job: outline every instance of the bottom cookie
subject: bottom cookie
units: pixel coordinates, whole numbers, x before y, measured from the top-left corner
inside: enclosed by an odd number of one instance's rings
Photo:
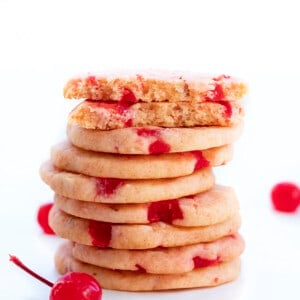
[[[72,242],[66,242],[61,245],[58,250],[55,257],[55,262],[57,270],[61,275],[71,271],[87,273],[95,277],[103,288],[107,289],[129,291],[147,291],[164,290],[181,289],[201,287],[206,287],[219,285],[233,280],[237,278],[240,272],[240,259],[238,258],[226,263],[221,263],[217,265],[193,270],[194,271],[178,274],[165,274],[167,275],[148,274],[144,272],[136,271],[127,271],[111,270],[84,263],[72,257]]]

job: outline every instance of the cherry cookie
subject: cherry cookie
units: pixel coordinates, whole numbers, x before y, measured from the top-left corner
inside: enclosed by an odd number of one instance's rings
[[[152,126],[135,128],[127,128],[111,130],[96,130],[86,129],[80,126],[68,125],[67,130],[68,138],[72,144],[83,149],[101,152],[128,154],[149,154],[168,153],[194,151],[218,147],[234,143],[241,135],[244,123],[240,122],[234,126],[222,127],[214,126],[175,128],[165,128]]]
[[[72,172],[98,177],[132,179],[147,179],[170,178],[189,175],[198,170],[207,167],[219,166],[224,164],[231,160],[233,153],[233,147],[230,145],[202,150],[178,153],[171,153],[155,155],[122,155],[87,151],[74,146],[67,142],[63,142],[52,147],[51,158],[54,166],[60,169]]]
[[[73,257],[83,262],[105,268],[116,270],[143,271],[147,273],[160,274],[172,274],[189,272],[195,269],[216,265],[220,263],[230,261],[240,256],[244,249],[244,242],[242,238],[239,234],[235,234],[224,237],[212,242],[195,244],[186,246],[167,248],[156,248],[148,250],[128,250],[106,249],[74,243],[72,250]]]
[[[106,204],[82,201],[66,198],[59,195],[55,195],[55,202],[58,208],[71,215],[86,219],[112,223],[133,224],[146,224],[160,221],[179,226],[206,226],[222,222],[232,217],[238,213],[239,208],[239,204],[232,188],[216,185],[208,191],[187,197],[173,200],[167,200],[148,203],[125,205],[127,204]]]
[[[220,101],[236,101],[241,99],[246,94],[247,88],[245,84],[240,79],[225,75],[213,76],[190,72],[169,71],[154,71],[143,71],[137,72],[133,71],[119,72],[106,72],[94,74],[90,73],[75,77],[69,80],[64,87],[64,97],[71,99],[86,99],[106,101],[117,101],[125,103],[148,102],[206,102],[211,101],[215,102]]]
[[[117,249],[146,249],[160,247],[173,247],[193,244],[203,242],[210,242],[227,235],[237,233],[241,223],[239,214],[235,215],[226,221],[208,226],[186,227],[173,226],[163,222],[157,222],[145,225],[125,224],[115,224],[97,221],[75,217],[64,212],[54,205],[49,214],[49,224],[56,234],[61,237],[81,244],[100,247],[104,248],[109,247]],[[174,216],[179,218],[182,216]]]
[[[95,277],[101,284],[103,288],[108,289],[128,291],[145,291],[166,290],[190,288],[216,286],[233,280],[237,278],[240,272],[240,261],[239,257],[228,262],[221,263],[211,266],[197,268],[189,272],[170,274],[150,274],[142,270],[136,271],[129,271],[113,270],[96,266],[91,264],[81,262],[73,257],[72,252],[72,244],[68,242],[62,244],[56,252],[55,261],[56,267],[59,273],[64,274],[72,271],[88,273]]]
[[[208,102],[172,102],[144,103],[140,102],[127,104],[129,103],[90,100],[85,100],[72,110],[68,120],[69,124],[78,125],[84,128],[107,130],[129,127],[158,126],[171,128],[178,127],[211,126],[229,126],[237,123],[242,119],[243,113],[242,103],[236,102],[231,103],[227,101]]]
[[[57,194],[70,198],[85,201],[107,203],[147,203],[162,200],[176,199],[182,197],[196,194],[208,190],[214,186],[214,177],[211,168],[207,168],[201,169],[189,175],[180,177],[159,179],[120,179],[97,177],[93,177],[81,174],[60,170],[53,166],[51,162],[45,162],[40,169],[40,174],[45,183],[49,185]]]

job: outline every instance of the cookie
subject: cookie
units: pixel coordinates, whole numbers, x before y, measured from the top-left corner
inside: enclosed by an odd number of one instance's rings
[[[67,213],[81,218],[113,223],[146,224],[160,221],[179,226],[206,226],[222,222],[232,217],[238,213],[239,209],[239,203],[232,188],[221,186],[216,186],[205,192],[184,198],[148,203],[126,205],[128,204],[106,204],[81,201],[68,198],[58,195],[54,197],[56,205],[62,210]]]
[[[148,126],[173,127],[216,126],[230,126],[239,123],[243,116],[243,109],[241,103],[237,102],[220,101],[216,102],[174,102],[144,103],[140,102],[128,104],[117,102],[113,102],[89,100],[85,100],[72,110],[68,119],[69,124],[78,125],[84,128],[91,129],[95,129],[108,130],[129,127],[141,127]]]
[[[189,175],[180,177],[160,179],[139,179],[133,180],[93,177],[60,170],[54,167],[51,162],[45,162],[40,169],[41,178],[58,194],[66,197],[84,201],[108,203],[142,203],[163,200],[174,199],[202,192],[212,188],[214,184],[214,176],[211,168],[207,168],[201,169]]]
[[[108,101],[119,101],[124,103],[149,102],[180,102],[184,101],[191,102],[222,101],[235,101],[241,99],[245,94],[247,90],[246,85],[239,79],[224,75],[216,76],[206,75],[197,73],[176,71],[170,72],[166,71],[152,70],[154,71],[128,72],[108,72],[100,74],[87,74],[70,79],[66,84],[64,88],[64,97],[72,99],[86,99]]]
[[[57,271],[62,275],[69,272],[82,272],[87,273],[95,277],[103,288],[107,289],[129,291],[144,291],[167,290],[214,286],[234,280],[239,276],[240,270],[240,259],[238,258],[228,262],[222,263],[209,267],[199,268],[189,272],[177,274],[150,274],[140,271],[128,271],[112,270],[81,262],[72,256],[72,244],[68,242],[62,244],[57,251],[55,257],[55,263]]]
[[[233,150],[231,145],[208,149],[201,151],[195,151],[179,153],[174,153],[151,155],[126,155],[102,153],[87,151],[76,147],[67,142],[55,145],[52,149],[51,156],[53,164],[58,168],[64,170],[97,177],[128,179],[143,179],[170,178],[189,175],[196,171],[205,167],[224,165],[232,158]]]
[[[158,274],[172,274],[189,272],[195,269],[216,265],[220,263],[230,261],[240,256],[244,249],[244,242],[242,238],[238,233],[230,236],[224,237],[212,242],[206,243],[202,243],[186,246],[167,248],[158,248],[151,250],[131,250],[103,249],[74,243],[72,250],[73,257],[83,262],[105,268],[116,270],[143,271],[147,273]]]
[[[68,214],[64,212],[54,205],[49,214],[49,222],[50,226],[57,235],[75,242],[82,244],[104,248],[108,247],[118,249],[146,249],[160,247],[172,247],[188,245],[203,242],[213,241],[224,236],[233,234],[237,232],[240,226],[240,216],[237,214],[231,218],[221,223],[215,224],[209,226],[189,227],[180,227],[161,222],[157,222],[145,225],[125,224],[114,224],[79,218]],[[182,217],[178,214],[177,218]]]
[[[193,151],[208,149],[234,143],[240,136],[243,130],[243,123],[241,122],[233,126],[227,127],[218,127],[214,126],[187,128],[166,128],[150,126],[146,127],[117,129],[108,131],[104,130],[93,130],[74,125],[68,125],[67,130],[67,134],[70,141],[74,145],[84,149],[100,152],[127,154],[147,154],[170,153]]]

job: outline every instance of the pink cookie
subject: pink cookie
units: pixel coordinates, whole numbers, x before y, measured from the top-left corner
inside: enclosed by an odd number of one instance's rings
[[[107,130],[130,127],[158,126],[165,127],[184,127],[207,126],[230,126],[239,123],[243,116],[243,109],[241,103],[237,102],[220,101],[216,102],[175,102],[144,103],[140,102],[134,103],[109,102],[104,101],[86,100],[73,109],[69,115],[68,122],[71,124],[78,125],[84,128]]]
[[[155,248],[160,246],[165,247],[172,247],[188,245],[203,242],[213,241],[224,236],[233,234],[237,232],[241,224],[240,216],[237,214],[231,218],[221,223],[215,224],[209,226],[187,227],[180,227],[161,222],[158,222],[145,225],[125,224],[114,224],[79,218],[68,214],[64,212],[54,205],[49,214],[49,223],[51,227],[57,235],[78,243],[92,246],[96,246],[104,248],[109,247],[117,249],[144,249]]]
[[[72,256],[72,243],[63,243],[56,253],[55,262],[57,270],[60,274],[65,274],[69,272],[82,272],[87,273],[95,277],[103,288],[107,289],[129,291],[145,291],[168,290],[215,286],[234,280],[239,276],[240,270],[240,259],[238,258],[226,263],[221,263],[213,266],[196,269],[192,271],[178,274],[150,274],[139,271],[126,271],[112,270],[81,262]]]
[[[160,221],[179,226],[206,226],[222,222],[228,220],[238,213],[239,209],[239,204],[232,188],[221,186],[216,186],[205,192],[184,198],[139,204],[106,204],[81,201],[63,197],[55,194],[55,202],[58,207],[65,212],[71,215],[86,219],[90,219],[98,221],[113,223],[146,224]]]
[[[49,161],[41,165],[40,174],[43,180],[58,194],[66,197],[90,202],[113,203],[139,203],[152,202],[162,200],[174,199],[203,192],[213,187],[214,183],[214,176],[210,168],[204,168],[186,176],[172,178],[158,179],[138,179],[134,180],[93,177],[60,170],[54,167]]]
[[[233,154],[233,150],[231,145],[208,149],[201,151],[197,151],[178,153],[173,153],[154,155],[123,155],[103,153],[88,151],[72,146],[68,141],[57,145],[52,148],[51,157],[54,166],[63,170],[97,177],[127,179],[146,179],[171,178],[189,175],[198,170],[206,167],[223,165],[231,159]]]
[[[111,130],[96,130],[86,129],[82,127],[72,125],[68,125],[67,131],[68,137],[71,143],[83,149],[101,152],[128,154],[146,154],[169,153],[203,150],[211,148],[218,147],[234,143],[241,135],[243,128],[243,123],[241,122],[234,126],[226,127],[218,127],[214,126],[204,127],[182,128],[165,128],[152,126],[136,128],[127,128]]]
[[[225,75],[214,76],[191,72],[150,70],[146,71],[107,72],[91,74],[91,73],[75,77],[69,80],[64,87],[64,97],[72,99],[86,99],[108,101],[117,101],[125,103],[148,102],[183,102],[232,101],[236,101],[240,99],[246,94],[247,88],[245,84],[241,80]]]

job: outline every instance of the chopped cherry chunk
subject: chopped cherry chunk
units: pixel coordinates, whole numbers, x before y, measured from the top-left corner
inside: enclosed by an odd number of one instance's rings
[[[164,140],[157,139],[157,140],[150,144],[148,149],[150,154],[157,154],[166,153],[170,152],[171,147],[169,147],[171,146],[163,141]]]
[[[112,224],[103,222],[91,220],[90,219],[88,231],[92,239],[92,243],[93,245],[101,248],[105,248],[109,246],[111,240],[112,234]]]
[[[221,101],[225,100],[225,94],[223,88],[223,87],[219,82],[225,79],[229,79],[231,77],[226,75],[225,75],[221,75],[212,79],[215,83],[214,82],[214,87],[213,89],[208,91],[206,96],[206,100],[209,101]]]
[[[228,119],[229,118],[232,116],[232,107],[229,101],[216,101],[216,103],[218,103],[224,106],[225,110],[225,115]]]
[[[174,220],[179,219],[183,219],[183,213],[179,204],[178,200],[174,199],[176,200],[166,200],[157,202],[153,202],[149,205],[148,210],[148,221],[152,223],[152,222],[156,222],[161,221],[171,224]]]
[[[148,150],[150,154],[157,154],[166,153],[170,152],[171,148],[171,146],[163,140],[160,136],[161,131],[160,130],[151,128],[144,127],[142,128],[138,128],[137,131],[136,130],[138,136],[141,136],[146,138],[150,137],[149,138],[153,137],[156,139],[149,145]]]
[[[126,103],[134,103],[138,102],[138,100],[135,96],[133,92],[129,89],[128,88],[124,88],[122,98],[120,100],[121,102]]]
[[[105,197],[108,197],[114,194],[117,190],[119,188],[123,185],[124,185],[125,181],[121,179],[111,178],[103,178],[97,177],[96,180],[96,191],[97,195],[101,195]]]
[[[202,151],[192,151],[191,153],[195,156],[196,160],[194,168],[194,171],[196,171],[203,168],[209,167],[210,163],[209,162],[203,155]]]
[[[199,268],[211,266],[218,264],[220,262],[219,258],[213,259],[214,260],[208,259],[206,259],[199,256],[195,256],[194,258],[193,256],[194,268]]]

